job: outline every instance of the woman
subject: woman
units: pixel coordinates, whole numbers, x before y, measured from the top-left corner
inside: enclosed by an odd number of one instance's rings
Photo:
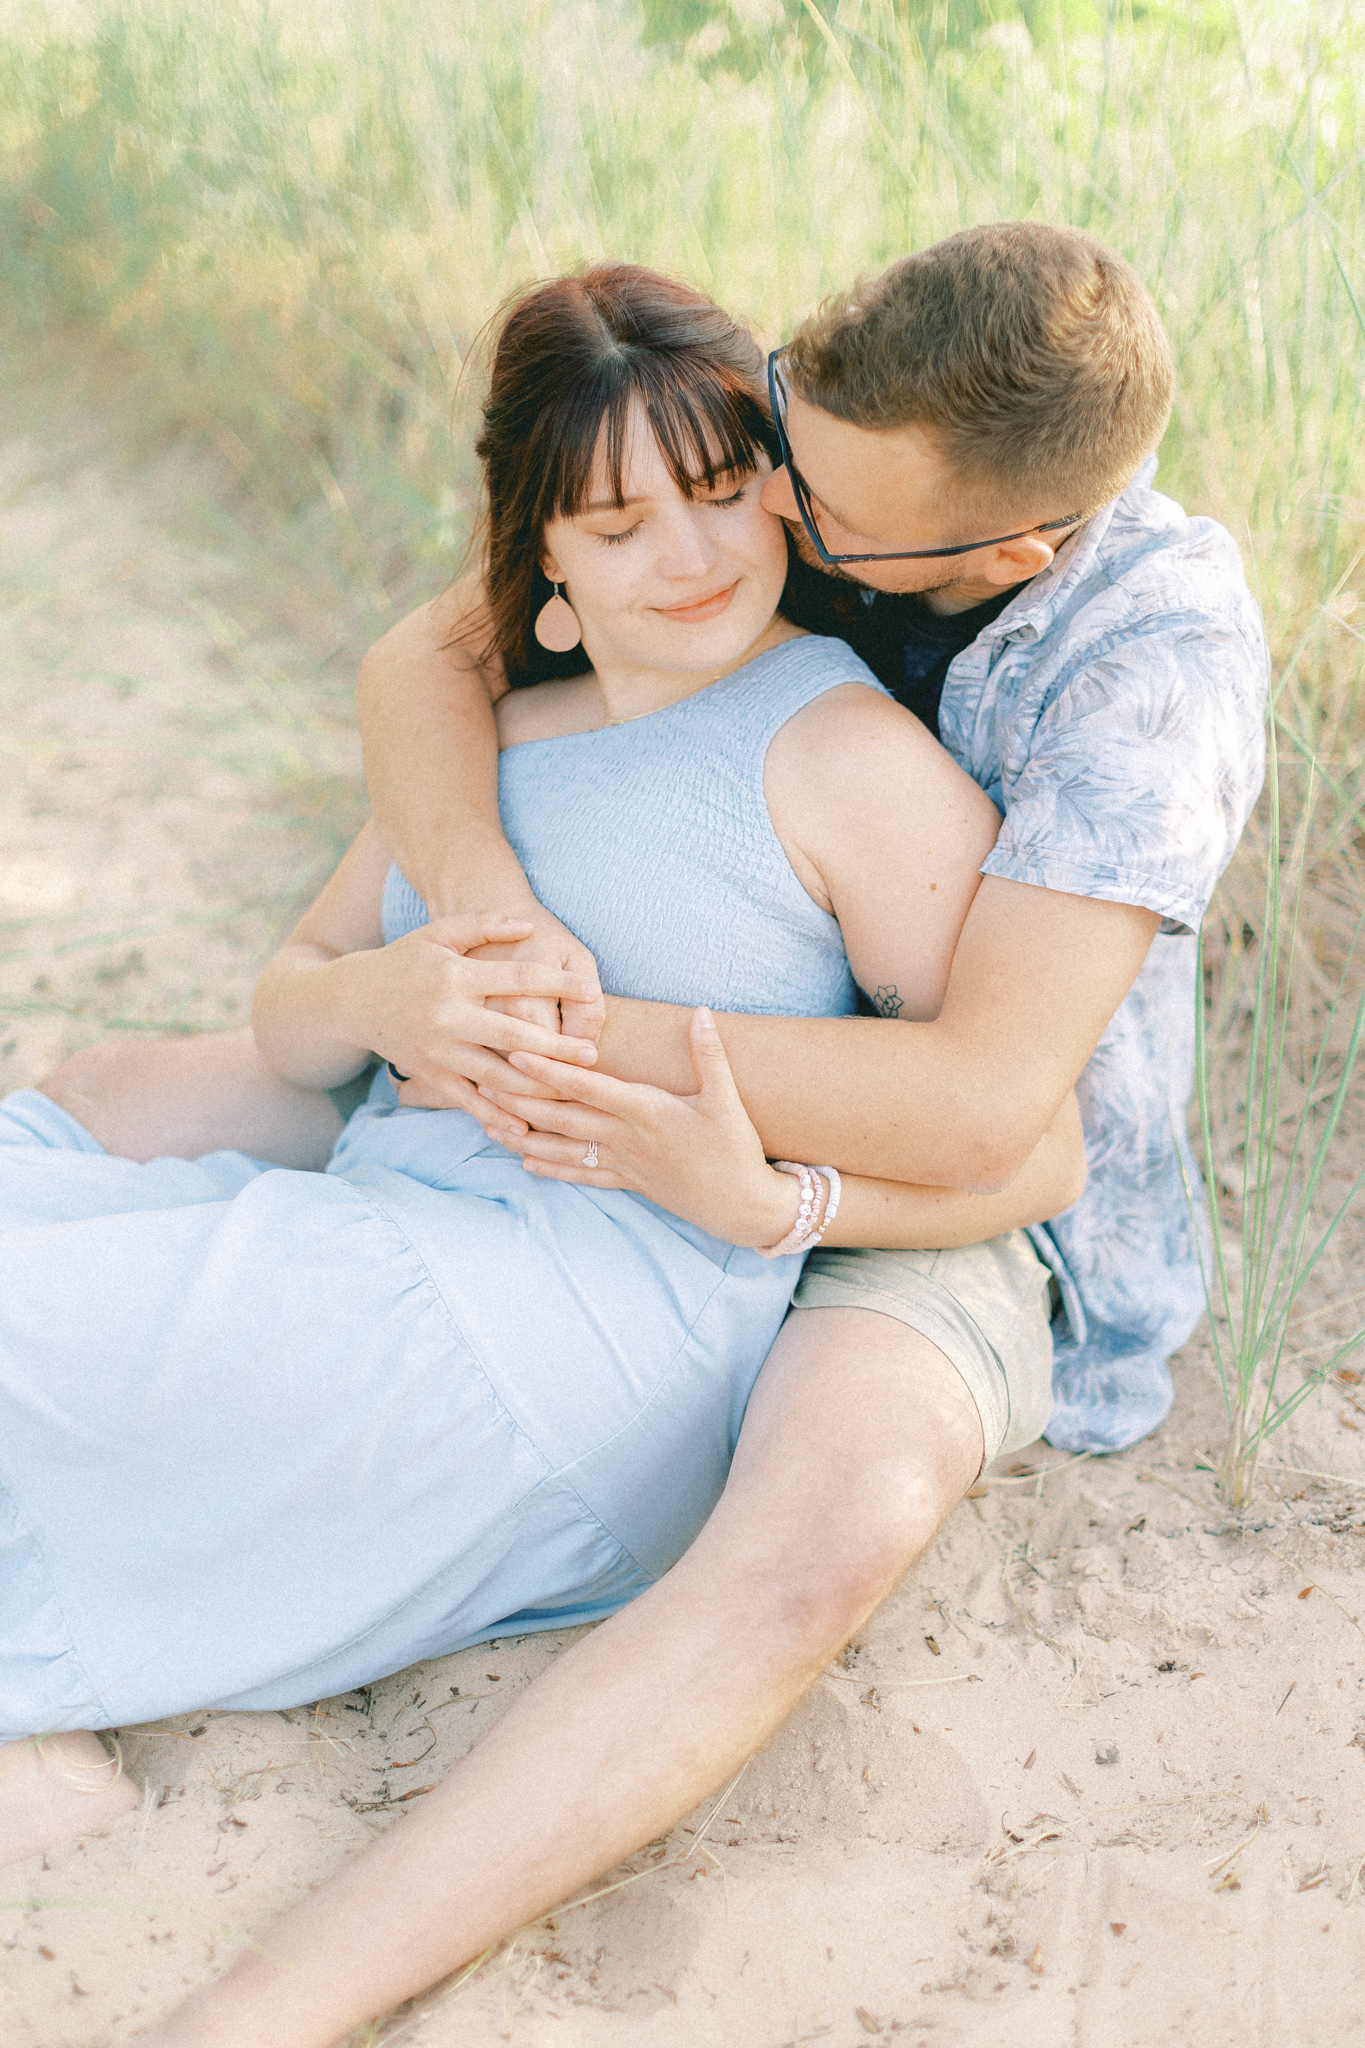
[[[722,1486],[747,1396],[812,1243],[966,1243],[1054,1213],[1074,1198],[1082,1167],[1074,1117],[1003,1196],[967,1198],[864,1181],[772,1169],[738,1099],[705,1006],[834,1016],[854,1011],[857,986],[896,985],[908,1015],[934,1014],[995,821],[990,804],[841,644],[803,636],[776,612],[787,568],[783,530],[757,503],[769,461],[754,345],[706,300],[623,266],[598,274],[602,298],[630,341],[607,358],[566,280],[533,291],[510,312],[498,345],[481,453],[489,482],[492,627],[510,667],[524,663],[532,617],[550,644],[581,632],[589,672],[515,693],[501,706],[500,804],[535,889],[592,949],[613,991],[691,1004],[698,1094],[683,1098],[584,1075],[578,1091],[620,1128],[605,1172],[593,1140],[576,1166],[515,1157],[461,1113],[404,1110],[381,1072],[322,1174],[272,1170],[236,1151],[139,1165],[110,1155],[46,1094],[18,1094],[0,1110],[0,1256],[13,1279],[0,1306],[0,1475],[8,1557],[0,1657],[0,1726],[13,1806],[40,1799],[33,1732],[92,1729],[208,1705],[275,1708],[334,1693],[483,1638],[605,1616],[670,1568],[705,1520]],[[292,1087],[331,1088],[385,1049],[387,1015],[406,986],[435,978],[448,993],[451,1035],[499,1043],[532,1076],[547,1053],[593,1063],[592,1047],[478,1011],[519,994],[588,1001],[584,984],[496,963],[496,945],[522,928],[448,920],[434,927],[368,827],[260,983],[254,1027],[265,1062]]]

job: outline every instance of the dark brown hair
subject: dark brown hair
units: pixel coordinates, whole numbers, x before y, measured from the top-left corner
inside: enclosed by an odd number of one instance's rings
[[[688,496],[727,474],[754,468],[758,450],[775,453],[759,349],[751,336],[708,298],[684,284],[638,266],[608,262],[540,284],[520,295],[504,309],[494,348],[490,382],[477,449],[486,481],[486,587],[494,647],[514,683],[541,667],[532,633],[535,613],[550,593],[539,564],[545,525],[556,517],[573,516],[588,501],[599,444],[604,452],[607,490],[620,503],[629,413],[634,401],[642,406],[677,485]]]
[[[1172,354],[1153,301],[1130,266],[1098,242],[1071,228],[1018,221],[970,228],[894,264],[879,277],[829,299],[799,331],[788,354],[791,378],[806,400],[857,425],[883,429],[912,424],[932,430],[967,493],[979,491],[1030,517],[1093,511],[1119,493],[1159,441],[1171,409]]]

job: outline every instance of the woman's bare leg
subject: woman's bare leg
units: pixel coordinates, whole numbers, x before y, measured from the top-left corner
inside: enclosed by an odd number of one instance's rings
[[[357,2023],[411,1996],[673,1826],[764,1741],[916,1557],[975,1478],[983,1455],[980,1417],[962,1378],[939,1350],[899,1322],[867,1311],[821,1309],[791,1315],[757,1381],[725,1495],[692,1548],[664,1579],[557,1659],[413,1815],[365,1850],[263,1936],[261,1948],[156,2029],[145,2048],[327,2048]]]
[[[80,1835],[102,1830],[140,1804],[140,1788],[122,1775],[117,1759],[109,1754],[95,1735],[84,1732],[67,1733],[0,1744],[0,1866],[17,1862]]]
[[[283,1081],[264,1064],[250,1028],[225,1032],[125,1043],[96,1043],[75,1054],[39,1085],[42,1091],[68,1111],[112,1154],[142,1162],[163,1155],[192,1159],[217,1149],[236,1149],[283,1166],[318,1170],[325,1166],[343,1125],[328,1095]]]

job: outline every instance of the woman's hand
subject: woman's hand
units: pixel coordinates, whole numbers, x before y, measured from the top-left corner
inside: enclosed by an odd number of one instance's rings
[[[587,1072],[562,1060],[519,1051],[509,1054],[510,1065],[534,1082],[554,1088],[557,1100],[517,1096],[498,1084],[485,1084],[479,1092],[511,1116],[535,1125],[525,1136],[503,1140],[521,1155],[528,1173],[578,1184],[629,1190],[733,1244],[754,1247],[774,1246],[792,1229],[800,1196],[796,1180],[771,1168],[736,1088],[722,1042],[709,1010],[698,1008],[690,1019],[689,1046],[699,1092],[688,1097]],[[584,1154],[596,1143],[598,1165],[587,1167]]]
[[[362,829],[322,891],[257,980],[252,1019],[259,1052],[276,1075],[307,1089],[332,1088],[354,1076],[374,1051],[411,1079],[401,1098],[407,1106],[458,1107],[472,1114],[496,1137],[512,1131],[509,1119],[476,1093],[478,1081],[514,1081],[502,1055],[514,1049],[554,1052],[561,1060],[592,1059],[604,1006],[592,956],[530,896],[525,880],[498,905],[444,915],[385,946],[379,907],[392,856],[371,823]],[[583,1035],[561,1033],[565,1019],[586,1025]]]

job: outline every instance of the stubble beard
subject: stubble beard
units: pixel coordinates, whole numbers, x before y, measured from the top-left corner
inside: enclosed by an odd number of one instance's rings
[[[875,595],[924,598],[956,590],[957,584],[953,579],[946,579],[938,583],[919,586],[909,592],[888,592],[870,584],[841,566],[824,562],[816,552],[802,522],[783,519],[795,546],[798,556],[804,565],[817,571],[831,580],[840,581],[860,590],[871,590]]]

